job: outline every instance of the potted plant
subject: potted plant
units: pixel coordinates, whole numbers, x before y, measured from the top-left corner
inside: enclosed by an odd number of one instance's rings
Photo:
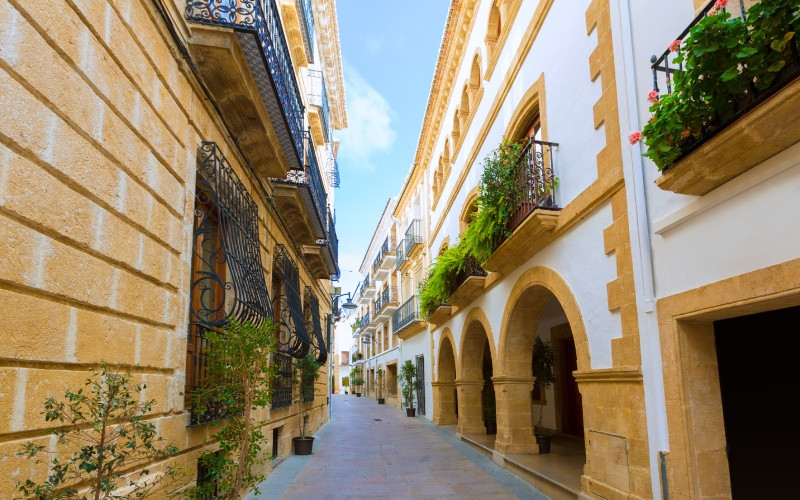
[[[401,365],[400,378],[401,390],[403,402],[403,405],[406,409],[408,417],[415,417],[414,396],[414,392],[416,388],[416,369],[412,361],[407,360]]]
[[[556,378],[553,371],[555,356],[551,342],[542,340],[538,335],[534,341],[532,365],[532,374],[535,378],[534,387],[538,386],[542,394],[556,382]],[[541,454],[550,452],[550,445],[551,433],[542,427],[542,418],[544,405],[540,405],[537,423],[534,427],[534,434]]]
[[[298,401],[300,405],[301,412],[300,421],[300,436],[292,438],[296,455],[310,455],[312,452],[314,437],[306,435],[310,410],[309,406],[313,405],[315,394],[315,384],[319,377],[319,370],[321,365],[314,356],[309,354],[303,358],[297,360],[294,367],[295,381],[299,388],[298,395]]]
[[[350,384],[350,376],[346,376],[342,378],[342,386],[344,394],[347,395]]]
[[[385,404],[385,399],[383,396],[383,391],[382,387],[383,383],[383,376],[384,372],[382,368],[379,367],[376,372],[377,380],[377,398],[378,404]]]
[[[364,382],[363,378],[360,377],[361,371],[361,367],[355,366],[351,371],[351,379],[353,386],[353,390],[357,397],[361,397],[361,386]]]

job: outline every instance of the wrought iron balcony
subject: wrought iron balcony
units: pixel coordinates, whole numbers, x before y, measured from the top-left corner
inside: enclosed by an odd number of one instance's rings
[[[514,210],[506,229],[496,238],[492,255],[483,265],[484,269],[495,272],[505,272],[522,260],[531,256],[548,242],[556,223],[560,209],[556,202],[554,166],[554,154],[558,147],[557,143],[541,141],[530,138],[524,146],[517,160],[517,197],[514,201]]]
[[[416,296],[412,296],[395,311],[392,316],[393,332],[395,334],[400,334],[404,332],[404,330],[419,330],[414,326],[419,326],[421,322],[419,314],[418,300],[417,300]]]
[[[362,297],[371,300],[375,296],[376,292],[376,285],[374,279],[368,274],[365,278],[362,284]]]
[[[423,240],[421,230],[421,219],[413,219],[409,225],[405,233],[405,245],[404,254],[406,258],[412,258],[414,254],[422,248]]]
[[[401,240],[397,246],[395,253],[396,256],[395,269],[399,271],[407,259],[405,255],[405,240]]]
[[[485,280],[487,273],[472,255],[467,255],[464,269],[452,276],[449,284],[450,296],[447,300],[448,304],[462,308],[469,304],[483,292]]]
[[[294,225],[291,229],[293,234],[300,244],[312,245],[327,239],[329,216],[327,199],[312,137],[307,132],[306,137],[307,144],[304,165],[303,169],[290,171],[284,179],[271,179],[275,189],[275,199],[279,209],[282,213],[291,214],[296,213],[297,217],[291,217]]]
[[[386,286],[376,300],[374,309],[376,320],[388,319],[399,306],[399,299],[397,293],[396,287],[392,286]]]
[[[796,125],[800,107],[800,36],[790,34],[791,27],[787,25],[781,29],[791,36],[784,45],[782,52],[775,52],[781,40],[775,40],[767,47],[771,54],[782,56],[784,65],[775,73],[770,68],[764,76],[775,77],[768,85],[761,75],[748,77],[743,91],[730,91],[721,83],[717,86],[719,90],[711,96],[703,96],[709,108],[709,118],[703,121],[698,130],[687,131],[679,143],[679,155],[671,165],[662,165],[662,174],[656,181],[660,188],[679,193],[701,196],[800,141],[800,128]],[[674,58],[681,54],[681,47],[691,36],[691,30],[715,9],[715,1],[710,1],[704,8],[660,56],[653,55],[650,60],[653,77],[654,99],[663,100],[660,94],[664,88],[669,95],[673,93],[676,75],[684,72],[684,64],[675,62]],[[761,57],[749,39],[755,27],[748,20],[745,0],[739,0],[736,6],[728,5],[733,19],[740,17],[744,24],[739,46],[744,50],[756,50],[755,58]],[[713,54],[714,65],[731,63],[734,67],[745,68],[749,65],[737,55],[738,48]],[[681,83],[683,95],[692,88],[693,80],[686,79]],[[770,19],[771,14],[764,14],[762,22],[783,24],[783,19]],[[698,65],[712,53],[696,56]],[[660,79],[664,85],[663,89],[659,87]]]
[[[297,4],[300,10],[302,21],[301,25],[304,44],[308,55],[308,61],[314,63],[314,39],[315,27],[311,0],[298,0]]]
[[[327,263],[330,271],[331,279],[336,280],[339,278],[340,272],[338,264],[338,239],[335,226],[335,218],[329,214],[328,223],[327,240],[324,244],[327,253],[326,254]]]
[[[268,177],[276,176],[277,164],[269,150],[270,139],[269,128],[273,128],[289,169],[302,170],[304,108],[297,83],[288,45],[275,0],[186,0],[185,16],[192,22],[233,28],[232,32],[192,30],[191,47],[198,55],[200,72],[220,106],[222,112],[238,137],[242,138],[242,147],[258,171]],[[241,47],[250,75],[243,74],[237,60],[239,52],[231,50],[230,37],[234,37]],[[252,95],[259,95],[270,122],[266,125],[258,118],[262,112],[252,100]]]
[[[320,122],[317,125],[325,143],[331,142],[330,113],[326,86],[322,72],[317,70],[308,70],[309,88],[309,103],[317,108],[320,114],[319,118],[315,118]]]

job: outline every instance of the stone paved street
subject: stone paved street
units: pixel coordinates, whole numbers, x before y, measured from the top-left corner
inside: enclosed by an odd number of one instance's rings
[[[332,419],[317,434],[313,454],[309,456],[293,456],[275,470],[260,487],[260,496],[251,495],[249,499],[333,498],[547,498],[528,484],[497,465],[485,456],[421,419],[406,417],[405,412],[389,406],[378,405],[374,400],[347,395],[332,395]]]

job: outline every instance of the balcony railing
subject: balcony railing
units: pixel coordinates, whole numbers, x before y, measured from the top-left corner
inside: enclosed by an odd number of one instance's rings
[[[394,312],[392,317],[393,329],[393,333],[396,333],[403,328],[414,322],[420,320],[418,308],[418,302],[416,296],[412,296]]]
[[[740,95],[728,95],[725,103],[715,105],[714,117],[703,124],[699,137],[694,134],[689,135],[683,141],[680,147],[681,154],[672,164],[673,166],[738,119],[800,76],[800,38],[796,33],[787,44],[788,56],[785,65],[777,74],[773,83],[766,88],[757,88],[754,82],[750,82],[748,90]],[[673,90],[672,82],[676,72],[683,72],[683,63],[670,67],[670,56],[680,55],[680,46],[674,47],[670,46],[659,56],[653,55],[650,60],[653,77],[653,84],[656,94],[660,93],[659,82],[659,72],[663,79],[667,94],[671,94]],[[711,0],[675,40],[682,41],[689,37],[691,29],[707,16],[714,7],[716,2]],[[731,16],[740,16],[742,20],[746,20],[747,12],[744,0],[739,0],[738,8],[733,7]],[[724,87],[720,84],[720,97],[725,93]],[[726,111],[720,112],[720,108]]]
[[[395,267],[399,270],[402,266],[405,260],[405,241],[401,240],[396,248],[396,262]]]
[[[270,81],[267,85],[272,88],[259,88],[262,97],[271,92],[277,95],[283,115],[280,120],[271,116],[272,122],[284,121],[288,126],[296,156],[290,164],[299,165],[303,156],[303,131],[304,109],[284,32],[275,0],[186,0],[186,17],[192,21],[214,25],[236,28],[241,43],[252,69],[256,66],[266,64]],[[255,57],[250,59],[251,49],[255,52]],[[266,105],[268,112],[272,106]],[[258,75],[254,75],[258,84]]]
[[[392,286],[386,286],[376,300],[375,303],[375,309],[376,314],[380,311],[388,304],[397,302],[396,287]]]
[[[314,63],[314,37],[315,27],[311,2],[311,0],[301,0],[297,2],[302,19],[301,28],[303,40],[308,56],[308,62]]]
[[[310,104],[319,108],[322,116],[322,131],[326,143],[331,142],[330,115],[329,106],[325,82],[322,71],[317,70],[308,70],[309,90],[309,100]]]
[[[367,275],[364,280],[363,282],[362,289],[363,290],[370,287],[374,287],[375,283],[373,279],[372,279],[370,275]]]
[[[475,276],[481,277],[487,275],[487,272],[483,269],[472,255],[467,255],[464,269],[452,276],[449,286],[450,293],[454,292],[469,278]]]
[[[380,267],[381,262],[384,254],[382,250],[379,250],[379,251],[374,260],[372,268],[373,268],[373,272],[376,272]]]
[[[421,231],[421,219],[415,219],[411,221],[405,233],[405,255],[408,256],[417,244],[422,244],[423,241]]]
[[[338,280],[340,272],[338,265],[338,239],[335,226],[335,217],[330,214],[328,218],[327,247],[331,257],[333,266],[335,270],[331,277],[332,280]]]
[[[530,138],[518,156],[517,184],[518,188],[514,211],[508,224],[507,230],[495,241],[495,248],[505,241],[506,235],[510,234],[526,220],[537,208],[558,209],[555,196],[555,184],[553,150],[559,146],[555,143],[537,140]]]

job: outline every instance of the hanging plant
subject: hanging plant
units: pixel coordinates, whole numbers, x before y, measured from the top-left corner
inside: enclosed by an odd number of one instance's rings
[[[452,293],[452,281],[456,274],[464,269],[466,265],[466,251],[463,243],[445,249],[434,261],[429,270],[428,276],[419,289],[420,312],[422,317],[429,317]]]

